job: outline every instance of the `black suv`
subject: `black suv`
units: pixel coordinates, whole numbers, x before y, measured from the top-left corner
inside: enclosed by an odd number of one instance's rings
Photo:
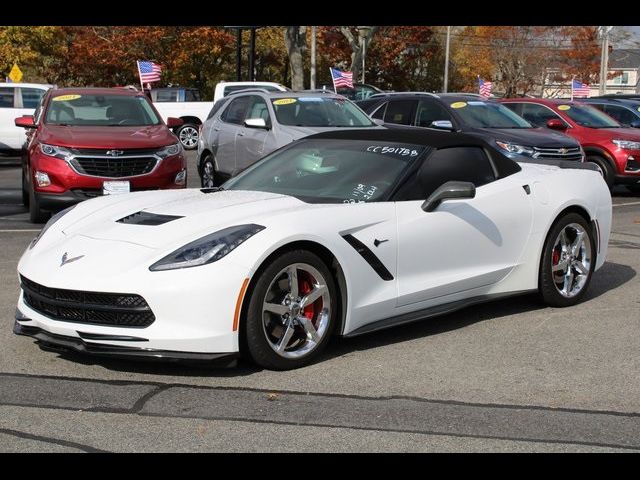
[[[640,97],[632,98],[619,98],[603,96],[604,97],[595,97],[578,100],[581,102],[587,103],[600,110],[616,120],[625,127],[640,128]]]
[[[520,155],[543,160],[563,160],[584,161],[584,152],[577,141],[566,135],[535,127],[503,105],[475,94],[435,94],[420,92],[402,92],[377,94],[355,103],[373,118],[383,120],[387,126],[399,125],[431,128],[477,134],[494,143],[504,151],[506,155],[516,159]]]

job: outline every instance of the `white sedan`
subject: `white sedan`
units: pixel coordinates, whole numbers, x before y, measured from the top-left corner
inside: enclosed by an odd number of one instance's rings
[[[24,253],[18,267],[21,285],[14,333],[35,337],[42,346],[113,356],[208,360],[245,354],[262,367],[287,370],[307,364],[320,354],[332,335],[352,336],[431,317],[499,297],[537,291],[546,304],[558,307],[572,306],[584,297],[593,273],[604,264],[611,225],[611,197],[602,177],[586,165],[571,163],[571,168],[515,162],[481,139],[460,133],[346,129],[311,136],[276,151],[219,188],[144,192],[107,196],[86,201],[53,217]]]

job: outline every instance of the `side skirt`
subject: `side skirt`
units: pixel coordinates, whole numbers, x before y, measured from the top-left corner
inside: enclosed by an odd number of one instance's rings
[[[469,306],[494,300],[514,296],[533,293],[537,292],[537,289],[532,289],[513,292],[485,295],[470,298],[431,307],[380,320],[363,326],[342,336],[349,338],[372,332],[389,328],[447,314],[464,308]]]

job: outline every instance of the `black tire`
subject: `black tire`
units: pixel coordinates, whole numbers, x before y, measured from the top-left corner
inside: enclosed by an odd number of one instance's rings
[[[210,188],[218,186],[215,173],[215,164],[213,156],[211,153],[208,153],[203,160],[201,166],[200,172],[201,184],[202,188]]]
[[[22,202],[25,207],[29,207],[30,203],[29,191],[28,187],[26,183],[25,172],[23,168],[22,171],[22,189],[21,194],[22,198]]]
[[[542,300],[545,304],[555,307],[566,307],[579,303],[585,295],[592,277],[596,262],[597,254],[593,231],[587,220],[577,213],[569,213],[556,220],[550,230],[545,241],[539,271],[539,293]],[[569,296],[562,294],[556,281],[563,277],[566,288],[567,274],[554,274],[552,270],[555,262],[556,268],[561,267],[563,255],[555,243],[560,240],[560,236],[563,230],[567,231],[568,240],[574,242],[577,237],[570,238],[572,231],[577,233],[578,229],[571,226],[580,225],[584,233],[585,244],[584,250],[578,253],[576,261],[581,263],[584,270],[588,272],[583,283],[579,271],[574,267],[572,271],[578,275],[569,279],[569,287],[573,284],[580,289],[572,294],[570,289]],[[588,257],[588,269],[581,262],[586,261]],[[569,265],[568,269],[558,271],[567,272],[573,268]]]
[[[604,179],[606,183],[610,190],[613,188],[615,179],[615,171],[609,161],[602,157],[597,155],[591,155],[586,157],[586,162],[592,162],[596,164],[600,167]]]
[[[199,136],[198,125],[189,123],[185,123],[176,129],[175,133],[179,140],[185,150],[193,150],[197,148]]]
[[[39,224],[44,223],[50,218],[50,212],[43,211],[40,207],[40,204],[37,197],[34,192],[33,189],[29,189],[29,214],[31,223]]]
[[[298,368],[310,363],[322,352],[330,338],[337,322],[337,289],[330,270],[318,256],[311,252],[304,250],[295,250],[284,253],[268,264],[266,268],[259,273],[248,300],[244,329],[244,342],[249,354],[255,363],[264,368],[276,370],[286,370]],[[329,311],[325,318],[325,328],[318,328],[317,332],[322,334],[318,342],[307,341],[305,330],[300,324],[291,329],[296,332],[285,345],[292,345],[292,350],[298,357],[286,359],[284,355],[293,355],[285,350],[282,354],[276,353],[276,345],[269,338],[267,323],[264,318],[270,319],[270,324],[283,331],[289,327],[284,327],[284,316],[279,317],[275,314],[264,313],[263,305],[274,286],[281,285],[275,281],[282,276],[283,272],[296,264],[300,267],[299,274],[307,274],[303,269],[311,267],[317,271],[323,278],[329,297]],[[322,307],[326,307],[324,298],[322,298]],[[313,348],[309,351],[305,352],[305,348]]]

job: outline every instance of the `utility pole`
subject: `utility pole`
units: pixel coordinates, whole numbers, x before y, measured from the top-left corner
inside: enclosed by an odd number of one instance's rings
[[[609,38],[609,34],[613,27],[611,26],[601,26],[597,28],[602,39],[601,62],[600,70],[599,95],[604,95],[606,91],[607,76],[608,70],[608,58]]]
[[[443,93],[447,93],[448,89],[448,72],[449,66],[450,44],[450,35],[451,27],[447,26],[446,40],[445,55],[444,78]]]
[[[311,42],[310,79],[310,89],[316,89],[316,31],[317,27],[312,25]]]

